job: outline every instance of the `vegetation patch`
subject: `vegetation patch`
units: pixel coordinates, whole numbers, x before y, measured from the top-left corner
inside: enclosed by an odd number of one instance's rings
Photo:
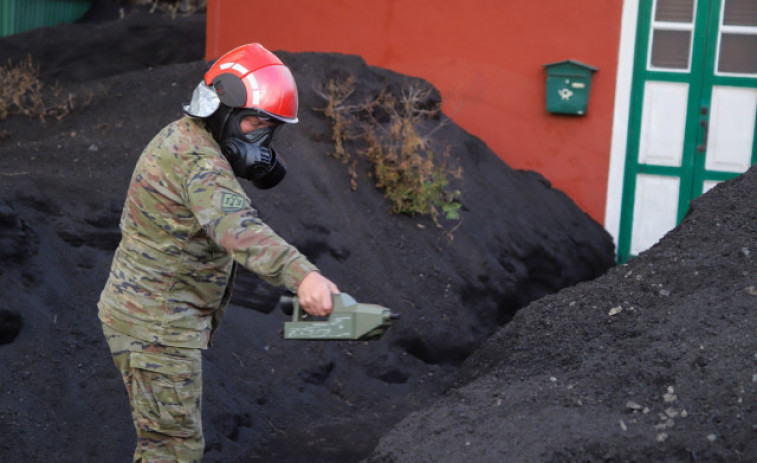
[[[27,59],[15,64],[10,59],[5,66],[0,67],[0,122],[10,116],[20,114],[39,119],[43,122],[49,117],[59,120],[71,113],[76,106],[85,106],[89,104],[95,95],[94,91],[80,94],[65,92],[56,84],[48,93],[44,91],[44,84],[39,76],[39,68],[34,64],[31,55]]]
[[[428,102],[432,87],[419,83],[406,84],[396,96],[385,89],[375,99],[357,104],[347,104],[348,99],[355,92],[355,81],[353,75],[342,79],[331,79],[326,83],[320,82],[315,85],[315,92],[327,102],[325,108],[319,108],[331,123],[335,151],[330,155],[347,164],[353,190],[357,188],[357,157],[367,160],[370,166],[370,176],[374,183],[391,203],[391,213],[429,216],[440,227],[439,219],[458,220],[461,205],[458,201],[461,192],[453,187],[453,180],[462,178],[461,167],[451,168],[449,163],[450,153],[449,146],[439,147],[432,139],[433,134],[450,121],[446,118],[429,128],[428,121],[438,119],[441,113],[440,102],[429,107]]]
[[[38,68],[32,62],[29,56],[27,60],[15,65],[9,60],[6,66],[0,68],[0,121],[11,115],[18,114],[24,114],[31,117],[38,117],[43,120],[46,112],[42,96],[43,83],[39,78]]]

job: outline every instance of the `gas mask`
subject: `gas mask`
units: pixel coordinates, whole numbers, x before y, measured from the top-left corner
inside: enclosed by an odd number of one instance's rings
[[[219,143],[223,154],[229,162],[235,175],[249,180],[259,189],[269,189],[279,184],[286,174],[286,166],[284,162],[270,145],[278,125],[267,127],[262,127],[246,133],[241,132],[240,124],[243,118],[250,115],[255,115],[262,118],[267,117],[249,109],[222,111],[209,121],[209,125],[216,139]]]
[[[274,188],[286,175],[286,166],[276,152],[270,145],[275,129],[274,127],[263,127],[250,132],[242,139],[235,137],[228,137],[223,141],[221,146],[222,152],[229,162],[235,175],[250,180],[257,188],[264,189]]]

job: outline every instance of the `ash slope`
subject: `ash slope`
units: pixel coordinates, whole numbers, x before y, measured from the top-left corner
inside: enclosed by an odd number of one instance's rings
[[[704,461],[753,462],[757,459],[757,264],[757,166],[748,173],[715,188],[693,202],[687,218],[649,251],[596,279],[535,301],[521,311],[468,359],[458,375],[456,386],[434,405],[411,415],[382,440],[369,462],[496,461],[543,462],[581,461],[586,462]]]

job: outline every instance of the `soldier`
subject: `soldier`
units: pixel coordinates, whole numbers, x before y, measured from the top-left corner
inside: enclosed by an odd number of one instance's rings
[[[228,303],[236,264],[241,264],[265,280],[296,292],[304,309],[312,315],[327,316],[332,310],[331,294],[339,292],[335,284],[321,274],[314,265],[258,218],[257,213],[235,175],[249,180],[260,189],[272,188],[282,180],[287,169],[270,143],[280,124],[297,122],[298,97],[295,81],[289,69],[274,55],[259,44],[248,44],[230,51],[215,62],[193,92],[190,104],[183,106],[186,116],[170,124],[154,137],[142,153],[133,173],[120,223],[122,239],[114,255],[110,275],[98,303],[99,317],[116,365],[126,385],[138,439],[134,462],[200,462],[204,448],[201,419],[201,349],[206,349]]]

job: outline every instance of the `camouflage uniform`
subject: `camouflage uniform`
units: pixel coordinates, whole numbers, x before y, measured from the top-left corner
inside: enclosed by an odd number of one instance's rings
[[[295,291],[304,277],[317,268],[260,220],[211,134],[198,119],[184,117],[163,129],[148,145],[140,157],[131,180],[120,224],[122,239],[115,253],[109,277],[98,303],[99,315],[115,361],[122,373],[130,398],[139,440],[135,461],[194,461],[202,457],[202,437],[199,401],[201,393],[199,349],[206,348],[228,302],[235,263],[243,265],[270,283]],[[179,388],[198,388],[189,395],[197,398],[197,407],[187,400],[188,408],[177,413],[180,403],[162,403],[159,395],[135,379],[146,378],[146,384],[156,384],[158,376]],[[167,406],[174,416],[184,414],[193,418],[178,420],[152,420],[138,415],[149,403],[155,411]],[[183,445],[194,448],[193,458],[175,458]],[[157,460],[147,457],[150,451],[159,456]]]
[[[103,331],[112,353],[115,364],[120,371],[130,399],[132,419],[138,434],[138,442],[133,458],[133,462],[200,462],[204,451],[204,443],[201,420],[201,402],[202,388],[201,349],[172,347],[143,341],[114,330],[103,324]]]

